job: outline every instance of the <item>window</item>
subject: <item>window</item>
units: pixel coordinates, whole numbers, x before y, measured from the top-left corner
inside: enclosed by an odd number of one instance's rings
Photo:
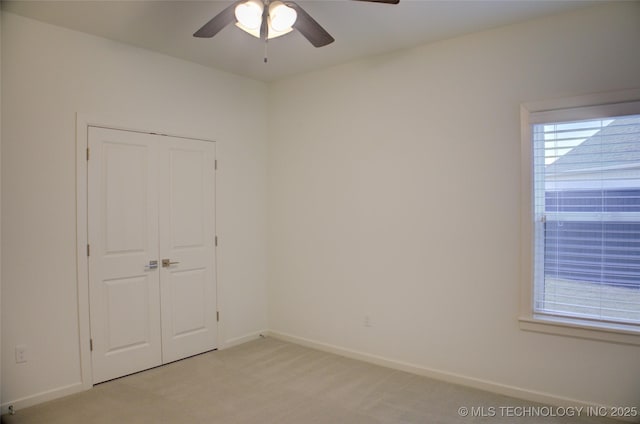
[[[527,252],[529,264],[526,277],[523,329],[536,330],[537,324],[565,327],[563,334],[591,337],[602,331],[610,333],[606,338],[619,342],[640,344],[640,232],[640,102],[624,102],[543,110],[523,109],[523,144],[530,172],[525,191],[529,199],[522,204],[529,209],[524,215],[528,222]],[[567,328],[585,329],[589,332],[571,334]]]

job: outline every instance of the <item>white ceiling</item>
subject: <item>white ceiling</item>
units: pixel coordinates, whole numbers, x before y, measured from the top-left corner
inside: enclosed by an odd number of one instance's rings
[[[430,42],[592,5],[602,1],[562,0],[503,0],[499,1],[417,0],[400,0],[400,5],[393,5],[345,0],[295,0],[336,39],[334,43],[321,48],[314,48],[301,34],[294,32],[268,42],[268,63],[263,63],[264,43],[231,25],[211,39],[196,39],[191,35],[216,14],[232,3],[231,1],[191,1],[187,0],[165,1],[138,0],[134,1],[64,1],[2,0],[4,10],[46,22],[118,41],[263,81],[270,81],[367,56],[379,54]]]

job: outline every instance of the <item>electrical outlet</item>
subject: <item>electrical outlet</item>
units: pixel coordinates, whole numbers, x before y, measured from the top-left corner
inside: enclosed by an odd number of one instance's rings
[[[15,348],[15,359],[16,363],[23,363],[27,362],[27,346],[25,345],[17,345]]]

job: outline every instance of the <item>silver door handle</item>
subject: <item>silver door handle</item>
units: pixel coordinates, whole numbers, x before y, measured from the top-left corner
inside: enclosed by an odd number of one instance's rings
[[[157,269],[158,267],[158,262],[157,260],[153,260],[148,262],[150,263],[147,265],[145,265],[145,269]]]
[[[175,265],[181,263],[177,261],[172,261],[169,259],[162,259],[162,267],[166,268],[172,266],[170,265]]]

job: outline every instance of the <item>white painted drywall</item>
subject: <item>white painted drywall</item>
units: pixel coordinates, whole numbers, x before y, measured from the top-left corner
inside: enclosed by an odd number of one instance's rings
[[[604,405],[640,406],[640,348],[522,331],[518,327],[520,296],[520,104],[524,102],[640,86],[640,2],[614,3],[426,45],[280,81],[269,86],[269,328],[274,331],[307,340],[528,392]]]
[[[215,140],[219,170],[217,174],[217,230],[220,241],[218,252],[218,297],[221,316],[219,343],[223,346],[266,329],[266,238],[267,88],[265,84],[96,37],[67,30],[5,12],[2,17],[2,229],[2,350],[2,398],[5,405],[16,403],[22,406],[77,389],[80,381],[76,271],[76,174],[76,112],[96,117],[126,117],[127,122],[160,122],[163,128],[177,135],[194,136]],[[12,352],[17,343],[28,346],[28,363],[16,364]]]

